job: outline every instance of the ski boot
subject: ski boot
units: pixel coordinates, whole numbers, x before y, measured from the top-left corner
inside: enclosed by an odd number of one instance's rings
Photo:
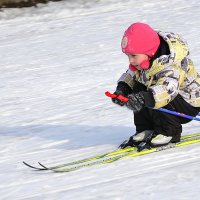
[[[135,134],[128,139],[130,140],[126,140],[118,147],[121,149],[123,149],[127,147],[134,147],[134,146],[138,148],[138,151],[140,151],[144,149],[145,147],[146,149],[147,143],[151,140],[153,132],[153,130],[146,130]]]
[[[158,147],[168,145],[170,143],[175,143],[180,142],[180,140],[181,134],[177,134],[173,136],[167,136],[163,134],[156,134],[155,137],[152,138],[150,142],[151,147]]]

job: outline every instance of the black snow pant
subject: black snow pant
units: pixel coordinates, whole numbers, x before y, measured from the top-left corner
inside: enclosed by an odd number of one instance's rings
[[[155,135],[156,134],[162,134],[168,136],[172,136],[174,141],[179,141],[180,139],[181,134],[182,130],[182,125],[180,124],[185,124],[191,121],[191,119],[189,119],[170,114],[166,113],[153,109],[145,107],[145,108],[141,109],[139,112],[134,114],[134,122],[136,127],[136,131],[139,132],[146,130],[154,130]],[[200,107],[194,107],[192,106],[188,103],[178,94],[175,99],[165,106],[163,108],[185,114],[190,115],[195,117],[200,111]],[[138,82],[137,82],[134,88],[134,92],[146,91],[147,87],[142,84]]]

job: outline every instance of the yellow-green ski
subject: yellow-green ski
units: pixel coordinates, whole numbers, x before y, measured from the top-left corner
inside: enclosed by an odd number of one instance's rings
[[[109,152],[99,155],[90,157],[83,159],[66,163],[62,164],[55,165],[51,167],[47,167],[41,163],[39,162],[40,167],[36,167],[29,164],[25,162],[23,162],[25,165],[31,168],[39,170],[50,170],[67,172],[69,171],[73,171],[77,169],[90,166],[99,164],[103,164],[113,162],[122,158],[138,156],[156,151],[154,149],[146,150],[139,152],[135,151],[138,149],[135,147],[129,147],[124,149],[119,149]],[[197,139],[200,139],[200,133],[196,133],[198,134],[192,134],[186,135],[181,137],[181,142],[173,145],[176,145],[177,147],[186,145],[187,144],[191,141],[191,143],[195,143],[193,141],[197,141]],[[182,141],[186,141],[187,139],[188,143],[182,143],[184,142]]]
[[[70,167],[63,168],[63,167],[54,169],[50,168],[47,168],[55,172],[68,172],[76,170],[81,168],[98,165],[110,163],[114,162],[121,159],[127,159],[125,158],[135,157],[147,154],[172,148],[185,146],[188,145],[198,143],[200,142],[200,134],[196,134],[195,137],[189,136],[190,135],[183,136],[181,137],[181,141],[177,143],[171,143],[168,145],[160,147],[157,147],[149,149],[144,150],[140,152],[136,151],[125,152],[125,153],[113,156],[113,157],[106,158],[92,162],[90,162],[80,165],[78,165]]]

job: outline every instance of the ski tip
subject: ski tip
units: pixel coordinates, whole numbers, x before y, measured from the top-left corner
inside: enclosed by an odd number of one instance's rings
[[[33,166],[24,161],[22,163],[28,167],[29,167],[36,170],[47,170],[45,168],[41,168]]]
[[[43,167],[44,170],[49,170],[49,168],[44,165],[40,162],[38,162],[39,165]]]

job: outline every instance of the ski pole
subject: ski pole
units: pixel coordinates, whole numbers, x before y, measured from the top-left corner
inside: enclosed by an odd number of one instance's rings
[[[190,119],[198,121],[200,121],[200,118],[196,117],[195,117],[181,113],[174,111],[173,111],[166,109],[162,108],[158,108],[154,110],[159,110],[159,111],[174,115],[181,117]],[[105,91],[105,95],[111,98],[116,98],[124,102],[128,102],[128,98],[124,97],[125,96],[113,94],[107,91],[106,93]],[[153,109],[155,108],[149,107],[147,107]],[[197,115],[200,116],[200,114]]]
[[[200,118],[196,117],[195,117],[181,113],[175,111],[167,110],[169,109],[160,108],[155,109],[158,110],[162,112],[168,113],[173,115],[177,115],[177,116],[186,118],[194,120],[200,121]],[[154,108],[150,107],[148,108],[152,108],[152,109]]]

